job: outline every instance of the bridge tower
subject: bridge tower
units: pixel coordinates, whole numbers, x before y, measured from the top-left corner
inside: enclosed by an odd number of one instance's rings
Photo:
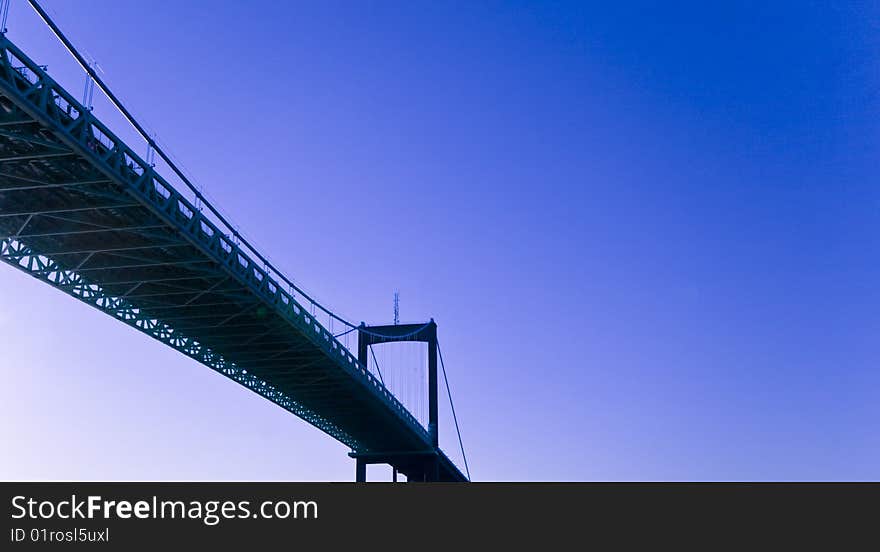
[[[358,360],[364,365],[368,364],[369,347],[375,344],[397,342],[422,342],[428,345],[428,429],[432,450],[388,451],[362,453],[354,452],[349,455],[356,460],[356,482],[366,482],[366,464],[389,464],[393,467],[395,479],[398,472],[406,474],[408,481],[439,481],[440,454],[438,428],[438,359],[437,326],[433,319],[424,324],[399,324],[387,325],[367,326],[362,322],[358,329]]]

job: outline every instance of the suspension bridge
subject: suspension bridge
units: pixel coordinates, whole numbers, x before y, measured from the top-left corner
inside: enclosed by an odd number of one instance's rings
[[[438,412],[438,359],[445,379],[435,322],[373,326],[348,321],[318,303],[273,266],[200,192],[116,97],[36,1],[27,0],[94,82],[149,145],[149,155],[158,155],[182,184],[181,192],[98,119],[91,109],[58,84],[3,33],[0,37],[0,259],[9,264],[173,348],[280,406],[350,447],[358,481],[366,481],[366,464],[388,464],[412,481],[466,481],[470,478],[439,447]],[[427,427],[385,386],[377,362],[371,370],[369,360],[374,344],[413,341],[427,345]],[[344,345],[342,338],[357,336],[357,356]],[[345,330],[334,336],[333,327]]]

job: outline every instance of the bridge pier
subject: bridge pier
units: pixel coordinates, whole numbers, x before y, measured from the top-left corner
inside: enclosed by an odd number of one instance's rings
[[[439,450],[409,451],[404,451],[384,453],[362,453],[352,452],[348,455],[356,460],[356,482],[366,482],[366,466],[370,464],[389,464],[392,468],[392,477],[394,482],[398,482],[398,473],[404,474],[409,482],[427,482],[462,481],[456,477],[443,474],[453,474],[452,465],[443,465],[444,461],[448,462]]]

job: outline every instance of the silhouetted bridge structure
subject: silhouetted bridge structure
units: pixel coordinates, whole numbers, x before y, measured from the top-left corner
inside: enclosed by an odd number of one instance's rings
[[[321,321],[343,320],[316,303],[275,269],[196,192],[195,201],[188,200],[33,61],[3,35],[0,39],[0,255],[5,262],[172,347],[290,411],[351,448],[357,464],[357,480],[364,480],[367,463],[389,463],[413,481],[463,481],[468,480],[439,447],[437,431],[437,341],[434,321],[415,326],[356,327],[360,353],[355,357]],[[427,342],[429,350],[429,423],[426,429],[367,368],[367,345],[400,340]]]

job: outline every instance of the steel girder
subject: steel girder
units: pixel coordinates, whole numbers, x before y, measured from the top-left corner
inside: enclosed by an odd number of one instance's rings
[[[34,252],[21,242],[11,239],[0,241],[3,260],[39,279],[56,287],[63,286],[67,293],[179,351],[250,389],[332,435],[337,434],[350,439],[343,430],[319,415],[304,408],[296,401],[273,386],[234,364],[226,361],[223,357],[192,338],[182,334],[163,321],[153,318],[123,299],[107,295],[98,285],[90,284],[75,272],[63,269],[50,259]]]

